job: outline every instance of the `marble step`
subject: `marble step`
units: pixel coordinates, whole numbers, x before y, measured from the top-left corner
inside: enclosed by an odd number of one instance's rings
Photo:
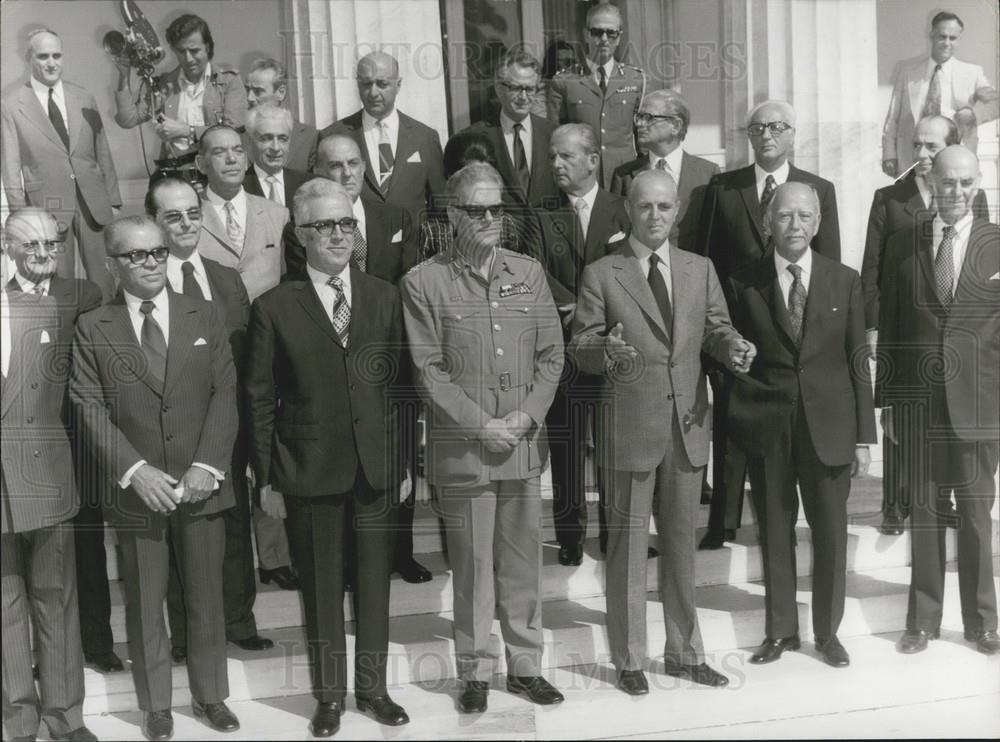
[[[755,646],[764,636],[763,585],[753,582],[703,586],[696,590],[700,624],[709,661],[720,670],[734,674],[745,664],[745,649]],[[276,646],[267,652],[248,652],[229,645],[230,699],[234,701],[309,693],[310,685],[302,627],[291,627],[268,632]],[[451,610],[391,618],[390,623],[389,685],[396,686],[417,682],[444,683],[454,677]],[[609,652],[604,624],[605,599],[601,596],[546,601],[543,618],[545,649],[542,663],[546,670],[590,664],[607,665]],[[899,631],[904,625],[910,571],[906,566],[866,570],[848,577],[845,613],[839,635],[850,651],[853,638]],[[113,712],[135,708],[136,702],[130,673],[103,675],[87,668],[85,713]],[[957,592],[957,574],[952,566],[946,577],[948,594],[942,624],[944,640],[962,642],[962,623]],[[661,654],[665,635],[662,614],[655,592],[649,594],[647,602],[647,648],[652,660]],[[798,586],[800,632],[804,640],[811,639],[809,577],[801,577]],[[183,666],[173,666],[173,685],[178,704],[186,702],[189,696],[187,672]],[[496,672],[505,671],[498,626],[495,622],[492,640]],[[115,648],[124,659],[128,654],[126,644]],[[353,635],[347,637],[348,653],[353,651]],[[978,656],[970,647],[970,658]]]

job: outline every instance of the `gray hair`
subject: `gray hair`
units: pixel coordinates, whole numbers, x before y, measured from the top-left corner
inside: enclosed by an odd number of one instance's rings
[[[322,177],[316,177],[306,182],[297,189],[293,197],[293,212],[296,224],[302,222],[307,206],[310,202],[324,198],[341,197],[351,204],[352,200],[345,188],[340,184]]]
[[[272,82],[273,89],[283,86],[287,86],[288,81],[286,69],[278,60],[271,58],[256,59],[251,65],[250,73],[256,72],[262,70],[270,70],[276,73]]]
[[[245,125],[247,132],[252,135],[255,134],[258,123],[262,118],[272,118],[281,119],[289,133],[293,131],[294,123],[291,112],[287,109],[273,104],[262,104],[250,109],[247,114]]]
[[[796,122],[796,114],[794,109],[788,101],[778,100],[765,100],[753,108],[749,113],[747,117],[747,125],[749,125],[760,110],[768,106],[773,106],[780,109],[788,124],[794,126]]]
[[[18,222],[25,221],[32,217],[37,217],[41,219],[48,218],[55,222],[58,230],[59,228],[58,221],[52,213],[42,208],[30,206],[24,206],[10,212],[4,224],[3,235],[3,243],[6,244],[12,240],[12,232],[16,230],[16,226]]]
[[[643,99],[640,105],[640,109],[650,102],[658,102],[670,108],[671,115],[675,115],[681,119],[682,125],[678,135],[681,140],[685,140],[691,118],[690,109],[688,103],[680,94],[675,91],[663,89],[650,92]]]
[[[575,135],[578,139],[585,153],[589,155],[600,155],[600,146],[594,129],[589,124],[574,123],[564,124],[555,129],[550,138],[550,142],[560,136]]]
[[[461,203],[460,196],[465,196],[477,186],[481,185],[494,186],[502,190],[504,186],[504,182],[496,169],[487,163],[474,162],[465,166],[452,175],[447,182],[446,193],[454,203]]]
[[[813,184],[798,181],[787,181],[776,188],[764,216],[765,225],[769,223],[773,216],[775,205],[778,201],[779,195],[793,188],[803,188],[808,189],[816,206],[817,220],[821,215],[821,201],[817,190]]]
[[[152,218],[144,214],[119,217],[107,225],[104,230],[104,242],[106,254],[110,257],[116,255],[115,248],[120,246],[125,233],[133,228],[150,227],[163,237],[163,231],[159,224]]]

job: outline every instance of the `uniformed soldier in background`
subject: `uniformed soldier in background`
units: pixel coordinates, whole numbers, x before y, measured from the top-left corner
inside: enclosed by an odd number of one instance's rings
[[[617,6],[601,3],[591,8],[587,15],[584,31],[587,47],[586,65],[577,65],[556,75],[552,80],[548,94],[548,118],[554,123],[586,123],[594,129],[600,140],[602,160],[600,186],[609,190],[614,169],[636,157],[633,120],[645,91],[645,74],[641,68],[615,60],[614,55],[622,37],[622,18]]]
[[[490,633],[494,615],[499,615],[507,658],[507,689],[540,704],[560,703],[564,697],[541,676],[542,647],[540,474],[548,449],[542,427],[564,365],[561,323],[542,267],[535,259],[499,248],[503,182],[493,166],[474,162],[455,173],[447,183],[448,217],[456,232],[452,247],[412,269],[401,281],[405,325],[419,391],[429,405],[426,471],[445,521],[448,552],[453,570],[455,647],[459,679],[464,683],[458,706],[465,713],[486,711],[489,680],[496,668]]]

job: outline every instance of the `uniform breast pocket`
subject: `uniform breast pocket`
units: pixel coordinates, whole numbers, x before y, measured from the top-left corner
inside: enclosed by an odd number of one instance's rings
[[[441,327],[444,344],[453,347],[470,348],[478,345],[478,340],[484,325],[488,320],[487,314],[480,310],[472,310],[468,311],[456,310],[443,314],[441,320]]]

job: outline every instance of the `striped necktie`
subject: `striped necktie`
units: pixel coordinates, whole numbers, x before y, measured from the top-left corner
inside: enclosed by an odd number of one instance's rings
[[[388,129],[388,123],[384,121],[378,122],[379,130],[379,179],[380,189],[384,195],[388,192],[394,166],[394,157]]]
[[[226,232],[232,246],[242,249],[244,241],[244,235],[243,230],[236,217],[234,204],[230,201],[224,203],[224,209],[226,213]]]
[[[338,277],[331,277],[327,282],[334,290],[336,296],[332,312],[332,322],[343,347],[347,347],[349,338],[350,308],[344,293],[342,279]]]

